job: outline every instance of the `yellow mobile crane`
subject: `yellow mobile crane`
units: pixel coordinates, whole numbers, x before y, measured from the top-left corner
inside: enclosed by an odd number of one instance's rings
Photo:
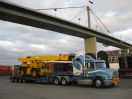
[[[58,55],[54,56],[56,55],[44,56],[35,56],[21,57],[17,59],[22,63],[19,70],[19,74],[22,76],[27,76],[27,75],[35,77],[36,76],[41,76],[45,74],[49,74],[53,72],[51,68],[47,67],[46,68],[46,63],[49,62],[53,62],[53,61],[55,62],[60,61],[58,62],[66,61],[70,61],[71,59],[70,55],[64,54],[59,54],[61,55]]]

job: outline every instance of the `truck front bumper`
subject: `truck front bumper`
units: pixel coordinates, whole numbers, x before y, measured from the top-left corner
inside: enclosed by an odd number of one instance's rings
[[[105,87],[106,86],[111,85],[115,85],[119,84],[120,80],[119,77],[114,78],[109,80],[104,80]]]

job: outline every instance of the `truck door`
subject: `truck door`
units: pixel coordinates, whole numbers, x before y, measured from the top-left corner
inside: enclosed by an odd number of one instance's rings
[[[87,75],[87,77],[92,77],[93,76],[93,72],[95,69],[94,62],[86,62],[85,67],[85,75]]]

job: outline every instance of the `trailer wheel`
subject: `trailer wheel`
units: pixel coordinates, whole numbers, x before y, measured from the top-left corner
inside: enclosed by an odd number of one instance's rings
[[[18,80],[19,83],[22,83],[22,79],[20,77]]]
[[[95,87],[100,88],[104,87],[104,81],[101,77],[97,77],[96,79],[95,77],[94,85]]]
[[[18,83],[18,78],[14,78],[15,82]]]
[[[61,79],[61,84],[65,86],[66,84],[67,86],[67,80],[64,78]]]
[[[11,83],[12,82],[15,82],[15,79],[14,78],[10,78]]]
[[[55,78],[54,80],[54,84],[57,85],[61,84],[60,83],[58,78]]]
[[[22,79],[22,82],[25,83],[27,82],[26,79]]]

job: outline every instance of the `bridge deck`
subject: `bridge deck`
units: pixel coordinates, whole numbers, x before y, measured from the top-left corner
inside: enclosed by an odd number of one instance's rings
[[[110,36],[100,32],[90,29],[87,28],[65,20],[58,18],[36,11],[32,10],[28,8],[11,3],[3,1],[0,1],[0,20],[9,21],[9,22],[13,22],[26,25],[35,27],[43,29],[45,29],[57,32],[74,36],[83,38],[85,39],[91,37],[97,37],[97,42],[103,43],[104,44],[113,46],[121,48],[128,48],[132,47],[132,45],[126,42]]]

